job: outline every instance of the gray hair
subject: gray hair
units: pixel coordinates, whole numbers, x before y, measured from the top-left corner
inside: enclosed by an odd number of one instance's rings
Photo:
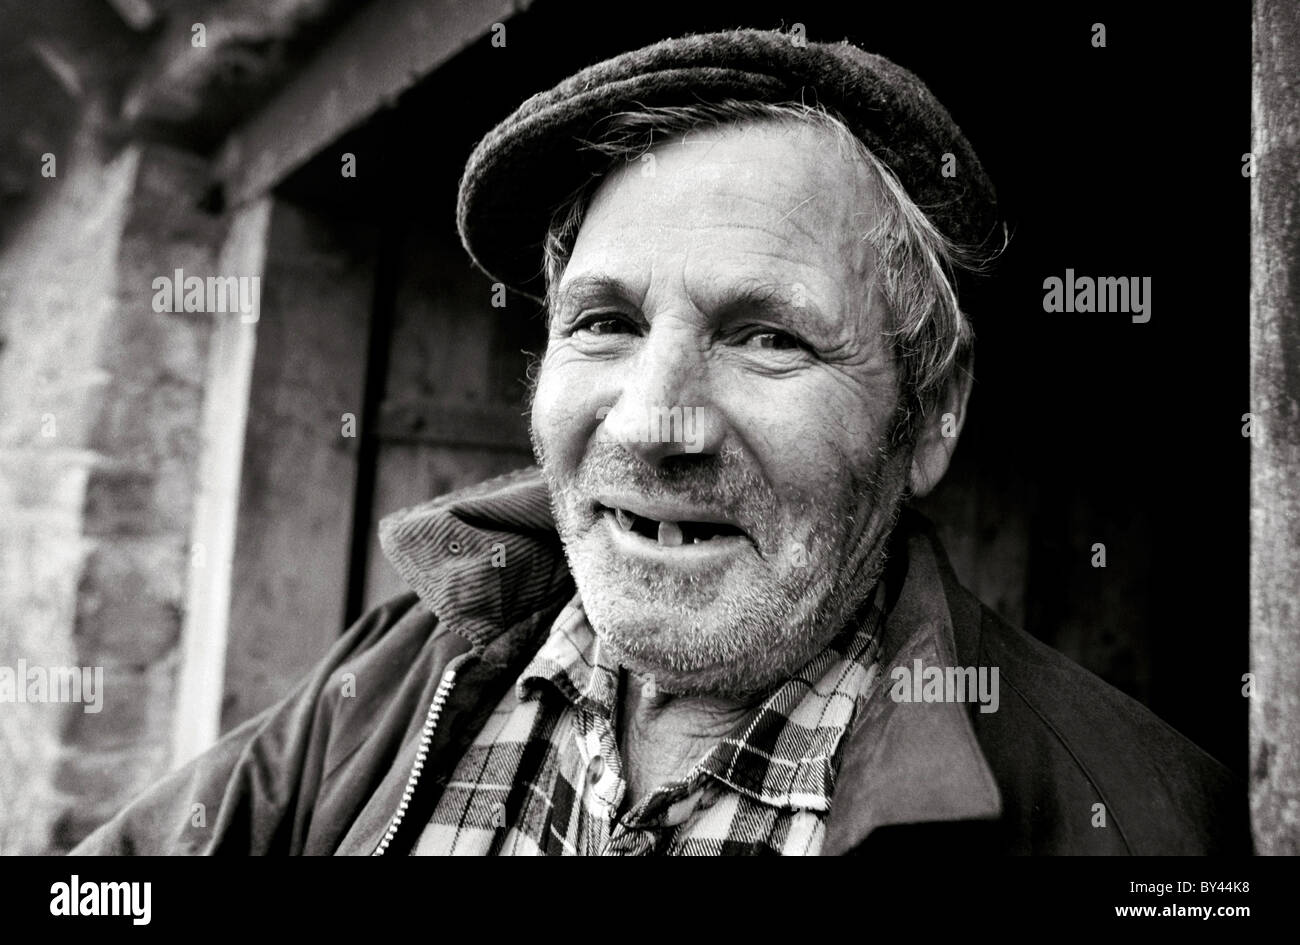
[[[902,396],[893,434],[910,441],[920,420],[932,410],[958,371],[968,371],[975,337],[969,319],[960,307],[954,282],[957,271],[979,272],[986,263],[973,248],[959,246],[942,235],[907,193],[893,172],[864,144],[840,118],[817,104],[727,100],[715,103],[651,107],[609,115],[583,146],[610,159],[603,175],[597,175],[568,197],[554,212],[544,245],[544,269],[548,308],[553,310],[556,290],[567,265],[591,199],[603,177],[620,163],[635,160],[660,142],[701,129],[756,122],[800,122],[830,131],[842,146],[861,161],[880,190],[879,219],[863,237],[876,253],[879,285],[892,318],[885,331],[890,348],[900,367]]]

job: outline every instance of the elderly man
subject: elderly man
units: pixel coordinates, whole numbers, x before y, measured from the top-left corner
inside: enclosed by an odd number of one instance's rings
[[[1247,849],[1243,799],[1226,771],[1142,707],[991,613],[958,584],[932,531],[905,503],[931,490],[946,472],[965,414],[974,336],[955,287],[999,243],[994,191],[960,130],[914,75],[850,45],[805,44],[778,33],[743,31],[673,40],[596,65],[524,104],[475,149],[461,184],[460,229],[468,252],[493,279],[546,302],[549,338],[533,391],[531,426],[538,466],[396,515],[383,524],[384,549],[414,591],[362,619],[299,690],[150,791],[84,843],[80,852],[532,854],[840,854],[914,849],[921,840],[960,842],[972,853],[1211,853]]]

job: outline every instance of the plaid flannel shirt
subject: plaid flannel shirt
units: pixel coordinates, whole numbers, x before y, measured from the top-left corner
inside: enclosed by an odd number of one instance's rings
[[[627,789],[615,735],[620,689],[630,677],[613,662],[588,623],[579,598],[575,597],[558,617],[543,645],[496,708],[457,766],[413,852],[417,855],[527,855],[762,854],[813,855],[819,853],[833,793],[841,743],[876,679],[880,611],[873,603],[866,619],[852,624],[700,759],[683,779],[663,786],[624,812],[621,807]]]

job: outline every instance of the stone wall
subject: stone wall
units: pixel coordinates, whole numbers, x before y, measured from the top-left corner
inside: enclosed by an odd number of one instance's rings
[[[65,850],[168,768],[179,636],[189,557],[188,540],[209,329],[208,314],[154,312],[152,279],[179,269],[210,272],[223,221],[201,209],[208,176],[204,161],[168,148],[133,145],[112,154],[87,133],[71,148],[0,250],[0,631],[0,666],[19,687],[58,667],[84,667],[86,682],[102,679],[98,712],[88,690],[80,702],[0,701],[0,853],[33,853]],[[52,699],[38,688],[24,690],[23,697]]]

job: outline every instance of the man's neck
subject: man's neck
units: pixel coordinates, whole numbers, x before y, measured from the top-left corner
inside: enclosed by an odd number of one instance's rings
[[[629,809],[662,786],[682,778],[724,737],[729,735],[758,702],[753,700],[734,700],[713,696],[684,696],[648,691],[634,676],[626,674],[620,702],[619,743],[627,785],[624,808]]]

